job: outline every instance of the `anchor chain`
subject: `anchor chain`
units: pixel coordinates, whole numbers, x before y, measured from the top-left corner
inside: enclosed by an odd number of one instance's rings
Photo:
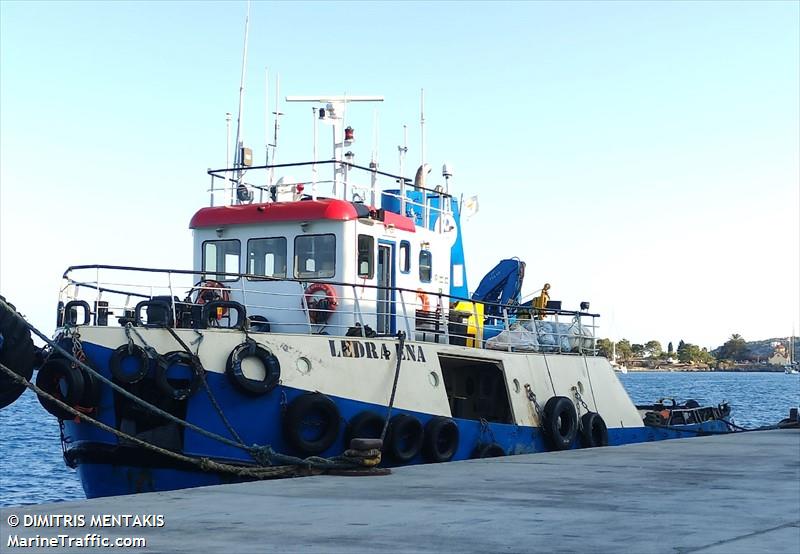
[[[573,392],[574,397],[577,402],[576,409],[577,412],[578,428],[581,429],[583,428],[582,420],[580,412],[580,408],[582,405],[588,414],[591,411],[586,403],[577,387],[578,386],[572,386],[571,389]]]
[[[542,410],[537,400],[535,393],[534,393],[530,384],[526,382],[525,387],[526,394],[527,398],[533,405],[538,419],[541,421],[542,417]]]

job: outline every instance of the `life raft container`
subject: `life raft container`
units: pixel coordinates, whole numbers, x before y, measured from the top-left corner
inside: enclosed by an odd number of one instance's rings
[[[577,413],[573,403],[568,397],[554,396],[549,399],[545,405],[541,430],[548,445],[555,450],[564,450],[570,448],[574,440],[577,433]]]
[[[326,322],[338,306],[337,296],[334,287],[327,283],[313,283],[306,288],[304,295],[304,302],[308,309],[309,319],[312,324],[321,324]],[[323,292],[324,296],[317,295],[318,292]]]

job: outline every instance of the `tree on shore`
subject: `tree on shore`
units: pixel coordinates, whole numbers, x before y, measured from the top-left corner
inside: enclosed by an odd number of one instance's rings
[[[613,355],[613,343],[610,339],[605,338],[597,340],[598,355],[611,359]]]
[[[671,356],[672,356],[674,352],[673,343],[670,341],[668,344],[668,348],[667,353]]]
[[[692,364],[696,363],[711,364],[717,360],[708,352],[706,348],[700,348],[699,346],[689,343],[684,343],[682,348],[679,349],[678,358],[680,362]]]
[[[718,358],[725,360],[744,361],[749,357],[749,353],[746,342],[741,335],[735,333],[731,335],[731,338],[718,349],[716,353]]]
[[[624,361],[628,361],[632,359],[633,354],[630,342],[626,339],[623,339],[616,343],[616,352],[618,357]]]
[[[662,347],[660,342],[656,340],[649,340],[645,345],[645,351],[652,357],[659,357],[663,352]]]

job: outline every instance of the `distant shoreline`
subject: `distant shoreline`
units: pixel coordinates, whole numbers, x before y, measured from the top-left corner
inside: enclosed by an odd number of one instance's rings
[[[636,367],[627,367],[627,373],[633,373],[660,372],[714,372],[737,373],[747,372],[770,373],[784,373],[784,368],[779,366],[757,365],[752,365],[735,366],[728,368],[708,368],[691,366],[677,367],[660,367],[656,368]]]

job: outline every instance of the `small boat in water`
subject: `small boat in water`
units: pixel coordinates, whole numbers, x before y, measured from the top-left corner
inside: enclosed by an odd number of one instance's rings
[[[463,204],[453,190],[451,168],[445,164],[439,184],[428,184],[429,165],[423,163],[412,178],[379,171],[376,159],[365,167],[353,164],[354,129],[345,126],[343,114],[351,103],[383,100],[378,97],[311,96],[286,99],[314,103],[318,124],[333,128],[333,159],[257,166],[240,143],[235,166],[211,171],[210,202],[191,217],[194,265],[188,270],[94,264],[70,267],[64,272],[54,344],[43,351],[36,381],[44,408],[59,420],[66,464],[77,469],[87,497],[176,489],[251,479],[301,474],[308,470],[386,467],[624,444],[730,431],[728,406],[666,405],[634,406],[607,359],[597,355],[597,315],[586,301],[566,310],[558,300],[526,305],[519,300],[526,265],[518,259],[502,260],[470,294],[462,226]],[[275,172],[308,173],[301,178],[275,176]],[[319,169],[329,168],[331,177],[322,180]]]

